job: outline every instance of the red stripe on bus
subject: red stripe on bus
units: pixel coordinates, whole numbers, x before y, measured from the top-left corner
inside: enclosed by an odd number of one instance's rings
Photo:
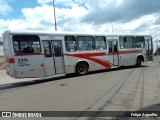
[[[75,56],[80,57],[89,57],[102,56],[106,56],[106,53],[105,52],[102,52],[98,53],[86,53],[72,54],[65,54],[63,55],[73,56],[77,57]]]
[[[125,54],[130,54],[142,52],[142,50],[127,50],[129,51],[124,51],[116,52],[112,53],[114,52],[106,54],[105,52],[97,53],[85,53],[81,54],[83,53],[75,54],[64,54],[65,56],[69,56],[74,57],[86,59],[97,63],[107,68],[111,68],[109,67],[113,66],[110,62],[105,60],[101,60],[97,58],[93,58],[93,57],[98,56],[105,56],[110,55],[108,56],[112,55]]]
[[[105,67],[106,68],[110,68],[111,66],[110,62],[108,61],[101,60],[96,58],[87,58],[87,59],[97,63]]]
[[[74,57],[86,59],[97,63],[107,68],[110,68],[111,66],[111,65],[108,61],[102,60],[95,58],[92,57],[99,56],[106,56],[106,53],[85,53],[83,54],[64,54],[65,56],[69,56]]]
[[[86,53],[80,54],[82,53],[76,54],[73,55],[76,56],[78,55],[79,57],[79,55],[83,57],[84,56],[92,57],[99,56],[113,55],[123,54],[127,54],[138,53],[142,52],[142,50],[127,50],[129,51],[125,51],[113,52],[109,52],[107,55],[105,52],[95,53]],[[32,56],[43,55],[45,55],[41,53],[33,54],[23,54],[25,53],[19,54],[20,53],[13,55],[15,56]],[[68,55],[70,55],[69,53]]]
[[[13,56],[35,56],[39,55],[43,55],[45,54],[38,53],[36,54],[16,54]]]

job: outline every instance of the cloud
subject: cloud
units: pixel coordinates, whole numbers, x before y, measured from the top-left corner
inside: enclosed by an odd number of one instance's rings
[[[47,25],[47,24],[49,25],[53,23],[54,18],[52,12],[53,14],[52,10],[53,12],[53,8],[52,6],[44,5],[44,6],[32,8],[26,8],[22,9],[23,16],[24,16],[26,21],[32,24],[29,26],[35,26],[39,24],[39,26],[41,26],[45,24]]]
[[[3,25],[3,30],[0,31],[0,34],[2,34],[2,32],[7,29],[18,30],[42,30],[49,31],[54,30],[54,15],[53,6],[47,5],[42,5],[32,8],[22,8],[21,10],[23,17],[18,19],[18,18],[13,19],[9,19],[3,20],[5,19],[0,19],[0,24],[1,24],[4,24]],[[77,3],[72,3],[71,5],[70,3],[70,8],[60,8],[56,7],[56,15],[58,27],[59,32],[60,31],[66,31],[68,30],[73,31],[71,30],[77,31],[81,31],[84,24],[79,23],[80,19],[86,14],[88,13],[88,9],[87,11],[86,8],[83,7],[78,5]],[[2,29],[2,25],[1,26]],[[85,28],[86,30],[86,27]]]
[[[82,22],[90,23],[97,24],[95,25],[103,24],[108,22],[108,24],[111,20],[112,18],[115,22],[120,23],[124,23],[129,22],[133,20],[135,20],[143,16],[153,14],[160,12],[160,1],[158,0],[150,1],[152,0],[112,0],[106,1],[100,0],[98,1],[94,1],[94,5],[93,5],[89,2],[87,3],[89,7],[93,9],[87,14],[85,16],[82,20]],[[102,6],[100,2],[103,1],[103,4],[106,4]]]
[[[155,1],[145,0],[139,0],[141,1],[135,0],[85,0],[81,1],[77,0],[55,0],[56,12],[57,23],[58,31],[63,31],[86,32],[95,32],[112,33],[112,27],[113,25],[113,33],[140,33],[144,34],[147,33],[155,35],[159,33],[155,30],[159,30],[160,17],[159,11],[160,1],[156,0]],[[33,8],[22,8],[21,10],[23,17],[19,19],[18,18],[10,19],[5,19],[7,20],[0,19],[0,26],[1,24],[0,32],[5,29],[20,30],[35,30],[54,31],[54,13],[52,4],[53,0],[36,0],[40,5]],[[111,18],[112,19],[112,26],[111,24]]]
[[[0,27],[1,25],[0,30],[0,36],[3,34],[1,33],[5,31],[4,30],[8,29],[8,24],[6,23],[9,23],[5,21],[7,20],[0,19]]]
[[[51,28],[53,29],[54,25],[54,14],[53,7],[48,5],[42,5],[44,6],[40,6],[33,8],[26,8],[22,9],[22,12],[24,16],[26,21],[27,21],[32,24],[30,25],[36,26],[33,23],[39,24],[39,26],[43,26],[42,28],[46,29]],[[63,26],[69,25],[68,26],[73,24],[74,25],[79,24],[79,19],[89,12],[84,8],[78,5],[79,4],[73,4],[72,2],[71,8],[57,8],[56,6],[56,15],[58,27],[59,29],[64,30],[66,27]]]
[[[8,15],[12,10],[12,9],[9,5],[5,0],[0,0],[0,15]]]

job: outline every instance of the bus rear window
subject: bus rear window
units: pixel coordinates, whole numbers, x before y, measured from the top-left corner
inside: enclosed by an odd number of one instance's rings
[[[40,40],[38,36],[34,35],[15,35],[12,37],[13,41],[14,52],[17,53],[24,53],[22,54],[26,53],[28,54],[41,53],[40,44]]]

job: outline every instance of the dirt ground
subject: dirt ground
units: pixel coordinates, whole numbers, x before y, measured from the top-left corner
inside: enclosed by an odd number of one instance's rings
[[[5,69],[5,65],[4,58],[3,56],[0,56],[0,70],[3,69]]]

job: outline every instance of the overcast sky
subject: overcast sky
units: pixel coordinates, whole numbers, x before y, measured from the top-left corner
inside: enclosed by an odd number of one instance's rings
[[[159,35],[160,25],[160,0],[55,0],[57,23],[58,31],[66,31],[87,32],[87,33],[91,32],[95,32],[112,33],[112,24],[113,26],[113,33],[135,33],[150,34],[155,37]],[[54,15],[53,8],[52,4],[53,0],[0,0],[0,36],[4,31],[8,29],[17,30],[35,30],[54,31]]]

